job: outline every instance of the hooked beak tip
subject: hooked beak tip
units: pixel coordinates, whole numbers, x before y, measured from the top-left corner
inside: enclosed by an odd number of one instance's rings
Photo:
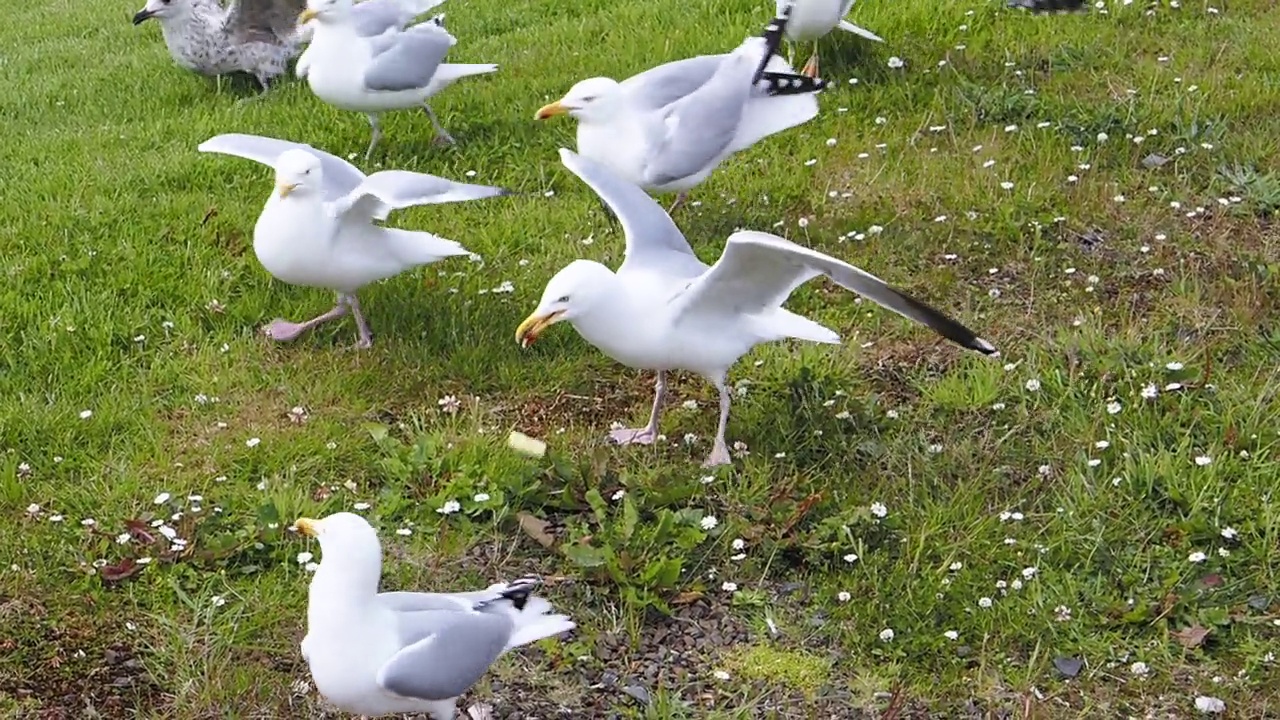
[[[281,184],[277,185],[278,194],[280,198],[287,198],[298,186],[298,184],[295,183],[291,184]]]
[[[152,13],[146,10],[142,10],[135,14],[132,19],[132,23],[135,27],[153,16]]]
[[[544,106],[535,113],[535,120],[545,120],[558,115],[564,115],[569,113],[570,109],[558,101]]]
[[[563,310],[544,315],[532,314],[519,325],[516,331],[516,339],[521,348],[526,348],[537,340],[539,336],[547,327],[558,322],[564,311]]]
[[[314,10],[310,8],[305,8],[298,16],[296,21],[297,25],[302,25],[317,17],[318,13]]]
[[[310,518],[299,518],[293,525],[299,533],[306,536],[314,538],[318,537],[318,521]]]

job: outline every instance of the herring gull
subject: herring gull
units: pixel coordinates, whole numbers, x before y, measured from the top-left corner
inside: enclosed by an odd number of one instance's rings
[[[495,72],[498,65],[445,63],[445,56],[457,41],[444,27],[441,19],[411,26],[403,30],[393,28],[373,37],[366,37],[358,25],[351,0],[308,0],[307,8],[297,17],[301,25],[315,20],[310,47],[306,51],[305,77],[313,93],[321,100],[340,109],[365,113],[373,130],[371,140],[365,154],[366,161],[381,138],[380,115],[386,111],[422,107],[433,123],[436,143],[454,143],[453,138],[444,128],[427,101],[432,97],[461,78]]]
[[[679,192],[671,211],[682,205],[690,189],[703,181],[723,160],[769,136],[809,121],[819,113],[815,94],[827,86],[824,81],[795,74],[785,60],[775,55],[787,22],[785,14],[775,19],[761,36],[748,38],[730,54],[703,56],[663,64],[621,82],[605,77],[588,78],[573,85],[564,97],[539,109],[535,116],[539,120],[565,114],[577,119],[577,151],[650,192]]]
[[[516,340],[527,347],[550,325],[567,320],[585,340],[615,360],[630,367],[657,371],[655,398],[648,424],[640,429],[618,429],[609,434],[613,442],[649,444],[655,440],[669,370],[695,371],[719,390],[720,415],[713,448],[703,465],[709,467],[731,463],[725,437],[731,397],[726,381],[729,368],[756,345],[790,338],[837,345],[841,340],[834,331],[781,307],[795,288],[819,275],[907,318],[919,322],[950,341],[988,355],[997,355],[996,348],[954,319],[852,265],[767,233],[748,231],[733,232],[714,267],[700,262],[673,221],[645,192],[598,163],[566,149],[559,150],[563,164],[589,185],[619,219],[625,236],[624,260],[616,273],[597,261],[575,260],[550,279],[536,309],[516,329]]]
[[[300,43],[295,33],[295,20],[305,0],[232,0],[225,8],[216,0],[148,0],[143,8],[134,15],[132,21],[135,26],[153,18],[157,21],[171,57],[179,66],[203,75],[218,77],[235,71],[252,74],[265,92],[273,80],[285,72],[289,61],[298,54]]]
[[[458,696],[475,684],[501,655],[517,647],[572,630],[576,624],[564,614],[554,614],[550,601],[531,594],[542,581],[531,576],[476,591],[454,593],[378,592],[383,554],[377,533],[363,517],[343,511],[319,520],[304,518],[294,524],[299,532],[320,541],[321,560],[308,588],[307,631],[300,650],[320,695],[343,711],[373,717],[391,714],[425,713],[433,720],[453,720]]]
[[[776,0],[776,11],[781,16],[788,4],[793,6],[785,32],[787,38],[793,42],[813,42],[813,53],[800,73],[812,77],[818,77],[818,47],[817,40],[837,28],[876,42],[884,42],[879,36],[845,19],[854,4],[854,0]]]
[[[355,293],[368,284],[450,256],[470,254],[461,244],[425,232],[401,230],[374,224],[386,218],[391,210],[420,205],[465,201],[512,194],[503,188],[461,183],[422,173],[394,170],[383,171],[367,176],[345,160],[305,144],[245,134],[223,134],[199,144],[199,151],[221,153],[253,160],[275,168],[276,184],[254,228],[254,254],[272,276],[289,284],[328,289],[339,294],[334,309],[300,324],[277,318],[262,329],[265,336],[278,341],[291,341],[315,326],[351,312],[358,328],[357,348],[368,348],[373,339]]]

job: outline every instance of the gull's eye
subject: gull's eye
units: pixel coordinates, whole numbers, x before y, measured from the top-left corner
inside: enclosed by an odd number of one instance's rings
[[[567,295],[563,295],[555,302],[560,303],[565,303],[569,302],[571,296]]]
[[[596,98],[596,96],[589,96],[582,98],[581,102],[588,103],[594,101]]]

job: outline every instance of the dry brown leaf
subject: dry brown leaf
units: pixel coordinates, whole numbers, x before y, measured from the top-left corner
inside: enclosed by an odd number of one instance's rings
[[[1204,641],[1211,631],[1197,624],[1172,633],[1173,637],[1186,649],[1193,649],[1202,645]]]
[[[549,548],[554,548],[556,544],[556,539],[548,530],[550,523],[524,511],[517,512],[517,518],[520,528],[528,535],[544,547]]]
[[[678,594],[671,602],[671,604],[679,606],[688,605],[704,597],[704,593],[697,591],[686,591]]]

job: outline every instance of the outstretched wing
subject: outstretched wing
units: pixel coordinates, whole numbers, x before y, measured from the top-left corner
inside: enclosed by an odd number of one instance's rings
[[[296,19],[305,7],[305,0],[232,0],[227,11],[226,28],[232,43],[241,44],[248,42],[282,43],[291,39],[296,28]]]
[[[617,272],[651,271],[678,277],[695,277],[705,271],[707,266],[699,261],[681,232],[663,208],[639,187],[621,178],[599,163],[562,148],[560,154],[562,163],[589,186],[613,212],[621,223],[625,238],[625,259]]]
[[[509,190],[500,187],[461,183],[428,174],[396,170],[376,172],[366,178],[346,195],[333,201],[332,210],[336,218],[343,216],[349,219],[385,218],[389,211],[418,205],[437,204],[467,201],[512,194]]]
[[[964,347],[986,354],[996,354],[994,346],[954,319],[852,265],[770,234],[752,231],[740,231],[730,236],[721,257],[711,269],[692,283],[678,301],[680,305],[675,312],[676,321],[695,313],[704,313],[728,316],[754,315],[779,307],[798,286],[819,274],[825,275],[837,284],[905,317],[927,326],[940,335]]]
[[[273,138],[238,133],[216,135],[200,144],[197,149],[202,152],[211,152],[231,155],[255,161],[273,168],[280,154],[290,149],[300,149],[308,151],[320,159],[324,181],[324,195],[326,200],[332,201],[347,195],[365,180],[364,173],[347,161],[306,144]]]

